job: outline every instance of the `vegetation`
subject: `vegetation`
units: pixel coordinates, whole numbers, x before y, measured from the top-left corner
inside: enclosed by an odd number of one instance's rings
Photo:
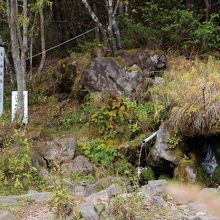
[[[176,63],[169,71],[164,74],[166,82],[162,87],[159,87],[154,90],[154,97],[156,101],[162,105],[165,109],[169,110],[169,118],[174,127],[177,127],[181,131],[189,131],[195,134],[205,130],[211,132],[215,133],[218,128],[219,118],[218,106],[219,104],[219,81],[218,77],[219,69],[219,62],[210,57],[209,57],[207,61],[196,60],[191,63],[183,58],[175,61]]]

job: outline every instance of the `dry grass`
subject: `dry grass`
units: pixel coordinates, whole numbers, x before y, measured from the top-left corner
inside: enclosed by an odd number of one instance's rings
[[[166,83],[162,86],[153,90],[153,97],[157,103],[164,106],[171,113],[169,114],[172,125],[176,127],[185,134],[189,135],[217,133],[220,129],[220,62],[211,58],[210,57],[206,63],[200,60],[188,61],[183,58],[175,58],[175,62],[171,60],[169,70],[165,73]]]

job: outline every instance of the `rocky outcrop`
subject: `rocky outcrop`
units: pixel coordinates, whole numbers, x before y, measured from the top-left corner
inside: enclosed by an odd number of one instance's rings
[[[83,156],[77,156],[75,159],[68,163],[64,163],[62,166],[62,170],[66,175],[75,174],[86,175],[90,175],[88,174],[94,175],[96,170],[95,166],[85,157]]]
[[[120,55],[123,61],[118,58],[98,57],[92,60],[92,62],[88,68],[84,73],[82,77],[82,81],[86,88],[91,91],[95,91],[109,93],[113,95],[122,95],[129,96],[137,91],[142,92],[154,84],[154,80],[152,81],[150,77],[154,77],[160,75],[157,70],[163,70],[166,66],[166,58],[163,54],[155,53],[150,54],[143,50],[137,50],[138,52],[133,54],[131,51],[121,51]],[[162,78],[158,78],[155,81],[155,85],[160,85],[164,82]]]
[[[58,163],[67,163],[71,161],[74,157],[75,152],[77,144],[75,139],[73,138],[56,138],[55,140],[43,142],[38,143],[36,147],[35,146],[35,151],[32,158],[35,165],[35,166],[39,167],[42,166],[50,168],[58,166],[55,164]]]
[[[161,164],[161,160],[163,160],[167,161],[176,166],[178,165],[182,157],[183,159],[183,154],[178,148],[178,146],[175,147],[175,149],[172,149],[169,144],[168,142],[171,137],[171,133],[168,123],[161,125],[158,131],[157,136],[156,142],[152,149],[151,149],[147,159],[148,162],[151,166],[156,167],[160,165]]]
[[[54,80],[57,84],[57,86],[60,92],[70,93],[75,79],[77,76],[77,68],[76,61],[72,60],[71,58],[67,58],[67,59],[60,60],[57,66],[57,72],[56,70],[53,74],[53,78]]]
[[[128,71],[124,68],[119,65],[114,59],[106,58],[99,57],[94,59],[89,67],[84,73],[82,79],[84,85],[91,91],[96,91],[109,93],[113,95],[118,95],[127,94],[127,95],[133,92],[137,86],[137,85],[141,83],[142,78],[138,71]]]
[[[120,51],[119,55],[123,58],[128,65],[129,66],[138,65],[148,76],[153,75],[154,75],[156,70],[160,70],[166,68],[167,62],[167,60],[164,54],[160,51],[154,51],[139,49],[135,49],[131,50],[124,50]]]

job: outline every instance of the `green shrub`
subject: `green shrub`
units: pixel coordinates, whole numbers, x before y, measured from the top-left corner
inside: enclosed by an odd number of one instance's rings
[[[6,194],[13,194],[25,192],[31,188],[34,187],[39,189],[44,187],[45,183],[41,177],[38,171],[32,164],[30,150],[30,145],[22,132],[15,130],[15,133],[13,137],[14,142],[15,146],[13,147],[8,147],[4,149],[1,153],[0,162],[0,183],[1,193]]]
[[[79,145],[79,150],[81,154],[86,156],[87,157],[94,163],[97,165],[100,165],[105,167],[109,167],[113,162],[122,157],[122,156],[117,150],[110,146],[106,145],[103,141],[99,140],[93,140],[88,143],[81,145]]]
[[[155,179],[155,175],[154,172],[151,167],[144,167],[141,171],[140,177],[140,181],[145,183],[151,180],[154,180]]]

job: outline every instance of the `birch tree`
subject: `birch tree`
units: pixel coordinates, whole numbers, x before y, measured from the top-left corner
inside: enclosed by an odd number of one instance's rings
[[[110,0],[104,0],[107,11],[108,17],[108,21],[107,30],[105,30],[104,26],[100,21],[97,15],[94,13],[87,0],[81,0],[91,17],[99,29],[104,39],[108,44],[108,46],[112,54],[115,55],[117,54],[117,50],[121,48],[121,38],[120,33],[116,19],[116,15],[120,4],[121,4],[121,0],[114,0],[116,1]],[[107,38],[107,42],[106,40]]]
[[[24,100],[23,91],[26,90],[26,62],[27,58],[28,40],[28,7],[27,0],[25,0],[19,1],[19,4],[23,7],[19,8],[17,0],[8,0],[6,1],[7,7],[7,13],[8,23],[10,31],[11,44],[12,50],[11,49],[16,76],[18,96],[18,102],[16,116],[16,122],[20,124],[23,120],[24,114]]]

